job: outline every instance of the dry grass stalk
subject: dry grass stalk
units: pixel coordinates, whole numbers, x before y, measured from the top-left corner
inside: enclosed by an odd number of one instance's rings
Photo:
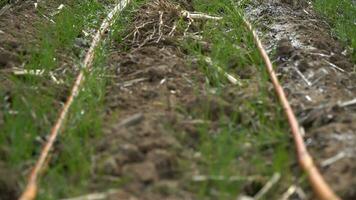
[[[278,200],[288,200],[290,197],[291,196],[296,192],[297,188],[295,185],[293,185],[289,187],[285,193],[283,193],[282,197]]]
[[[195,13],[197,12],[192,13],[188,11],[184,10],[181,12],[181,16],[188,19],[205,19],[216,20],[220,20],[223,18],[221,17],[208,15],[203,13]]]
[[[158,43],[164,38],[168,36],[171,37],[175,34],[177,26],[178,20],[180,20],[180,12],[181,8],[168,1],[164,0],[155,0],[141,7],[139,11],[140,15],[134,17],[132,25],[128,34],[124,39],[127,43],[127,45],[139,48],[147,44],[153,44]]]
[[[354,99],[349,101],[343,102],[339,102],[338,105],[340,107],[346,107],[351,106],[356,104],[356,98]]]
[[[227,72],[222,68],[220,66],[216,66],[210,57],[205,57],[205,61],[212,67],[216,68],[217,70],[218,71],[223,74],[228,81],[232,84],[234,85],[238,85],[241,86],[242,84],[239,80],[232,75]]]
[[[291,196],[296,194],[297,196],[298,194],[298,199],[302,200],[306,200],[307,198],[306,194],[304,192],[301,188],[295,185],[291,185],[287,190],[288,191],[284,192],[282,196],[279,200],[289,200]]]
[[[0,10],[0,16],[4,14],[5,12],[11,8],[11,4],[8,4],[6,5],[2,8]]]
[[[82,84],[85,78],[84,70],[89,70],[90,72],[93,62],[94,56],[94,52],[101,40],[103,36],[108,29],[110,27],[115,16],[125,8],[130,1],[131,0],[121,0],[113,9],[107,16],[102,23],[100,27],[92,41],[90,48],[83,62],[83,70],[79,73],[73,86],[70,95],[67,100],[59,114],[59,116],[51,131],[49,135],[48,140],[41,152],[40,156],[32,170],[32,171],[28,179],[28,182],[26,187],[19,200],[32,200],[36,198],[38,187],[38,181],[40,173],[44,170],[44,166],[49,159],[48,157],[53,145],[56,140],[60,130],[71,106],[75,98],[78,94],[80,90]]]
[[[73,198],[63,199],[61,200],[102,200],[107,199],[111,196],[116,194],[120,191],[116,190],[109,190],[109,191],[101,193],[94,193],[81,196]]]
[[[244,22],[246,26],[253,35],[254,40],[267,68],[270,77],[274,87],[277,95],[283,107],[288,120],[295,143],[297,151],[298,160],[300,165],[307,175],[310,183],[315,193],[320,200],[339,200],[341,199],[337,196],[326,182],[315,165],[312,158],[307,150],[300,131],[299,124],[293,111],[282,87],[279,82],[269,57],[263,47],[262,43],[253,27],[247,20],[243,18]]]
[[[312,84],[303,74],[297,67],[293,67],[293,68],[302,79],[306,84],[308,87],[312,86]]]
[[[239,195],[237,198],[237,200],[259,200],[263,198],[271,189],[280,179],[281,177],[280,173],[274,173],[274,174],[270,179],[264,186],[261,190],[259,190],[257,194],[253,197],[245,195]]]
[[[155,0],[149,3],[148,3],[139,10],[140,15],[134,17],[132,27],[128,29],[130,30],[126,37],[124,37],[124,41],[126,41],[128,46],[140,48],[146,45],[151,44],[156,44],[165,39],[170,38],[174,36],[179,36],[184,35],[193,27],[191,27],[194,20],[218,20],[223,19],[220,17],[212,16],[202,13],[194,13],[190,12],[171,2],[166,0]],[[176,29],[180,20],[184,20],[186,23],[184,31]]]
[[[329,166],[338,161],[348,156],[347,155],[346,153],[342,151],[342,152],[339,153],[334,156],[323,161],[322,161],[320,165],[322,166],[320,167],[325,167]]]
[[[254,197],[255,200],[257,200],[262,199],[267,192],[270,191],[271,188],[280,180],[281,176],[279,173],[275,173],[272,177],[264,186]]]

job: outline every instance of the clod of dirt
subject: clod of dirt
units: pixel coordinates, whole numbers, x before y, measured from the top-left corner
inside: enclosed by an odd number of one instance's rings
[[[5,167],[5,164],[4,164],[0,162],[0,200],[12,200],[17,199],[20,193],[20,191],[16,178],[17,178],[14,172]]]
[[[164,77],[168,76],[171,71],[171,68],[166,65],[160,65],[152,68],[149,68],[147,71],[148,77],[149,75],[149,80],[153,82],[155,81],[159,81],[163,79]]]
[[[256,74],[256,67],[254,66],[240,66],[240,64],[239,59],[241,58],[236,57],[232,56],[234,57],[229,58],[227,66],[227,69],[231,69],[236,71],[236,73],[239,77],[241,79],[249,79]]]
[[[144,159],[144,155],[143,154],[139,149],[137,146],[130,144],[122,144],[120,148],[122,154],[127,156],[129,158],[128,162],[133,162],[142,161]]]
[[[247,183],[245,183],[243,191],[245,192],[245,194],[249,196],[253,196],[257,194],[261,189],[264,185],[263,181],[261,180],[253,180],[255,181],[251,181]]]
[[[123,174],[136,178],[144,183],[149,183],[158,180],[158,174],[155,167],[154,163],[148,161],[146,162],[140,163],[136,163],[125,165],[123,168]]]
[[[147,160],[151,161],[159,171],[159,176],[162,178],[172,178],[176,176],[177,176],[177,170],[176,170],[178,166],[177,159],[176,161],[175,155],[165,150],[160,149],[156,149],[149,152],[147,156]]]
[[[19,58],[15,55],[11,53],[4,51],[2,52],[0,52],[0,69],[5,68],[9,68],[14,66],[19,63]]]
[[[110,157],[98,164],[96,164],[96,171],[101,172],[99,173],[104,173],[108,175],[119,176],[122,174],[121,166],[116,163],[119,162],[123,159],[112,157]],[[120,160],[118,161],[116,160]]]
[[[220,118],[222,116],[220,115],[225,115],[229,116],[232,112],[232,108],[231,108],[230,104],[223,99],[219,97],[213,96],[205,96],[201,97],[198,97],[191,101],[188,105],[188,111],[191,113],[197,113],[206,112],[206,115],[210,117],[212,120],[216,120]]]
[[[276,49],[276,53],[281,59],[285,59],[291,56],[292,52],[295,50],[291,43],[288,39],[285,38],[278,41]]]

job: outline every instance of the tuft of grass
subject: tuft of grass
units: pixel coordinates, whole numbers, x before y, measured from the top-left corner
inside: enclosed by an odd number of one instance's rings
[[[195,118],[214,122],[214,115],[218,115],[218,128],[212,130],[210,126],[205,124],[199,127],[200,136],[197,150],[202,158],[202,162],[199,166],[202,174],[209,176],[221,176],[227,179],[206,181],[200,184],[191,185],[192,190],[199,193],[201,199],[236,199],[236,196],[242,193],[252,195],[256,194],[274,173],[280,173],[282,178],[271,192],[266,195],[264,199],[278,199],[282,191],[286,190],[293,181],[293,176],[291,172],[295,159],[294,150],[291,146],[288,126],[281,107],[274,95],[269,89],[268,74],[253,41],[252,35],[244,27],[241,16],[242,10],[236,7],[233,1],[227,0],[192,0],[196,11],[224,17],[221,21],[208,21],[202,25],[202,31],[203,40],[209,42],[211,46],[211,51],[205,51],[201,44],[193,40],[186,40],[183,45],[189,54],[199,59],[198,64],[208,78],[208,91],[214,91],[203,104],[203,111],[199,110],[192,113]],[[230,73],[240,78],[243,84],[242,86],[229,86],[226,80],[214,66],[218,66]],[[220,108],[212,113],[212,105],[209,98],[220,100],[213,102]],[[264,177],[262,181],[249,181],[249,177]],[[205,62],[205,57],[210,57],[213,62],[213,67]],[[243,71],[252,71],[247,79],[241,72]],[[240,177],[242,180],[229,181],[229,177]],[[227,113],[225,102],[229,102],[229,107],[232,111]]]
[[[356,62],[356,5],[355,1],[349,0],[337,0],[339,1],[331,0],[313,0],[315,10],[321,14],[332,26],[335,33],[340,39],[342,41],[353,49],[352,56],[353,61]]]
[[[92,71],[86,73],[86,78],[84,86],[72,106],[68,118],[66,122],[64,134],[59,139],[59,145],[51,163],[47,175],[43,178],[42,185],[43,194],[42,192],[39,199],[56,199],[59,197],[65,197],[69,195],[78,195],[87,190],[90,183],[91,171],[91,159],[90,155],[93,155],[94,148],[91,142],[97,139],[101,136],[103,113],[103,103],[105,92],[105,87],[108,80],[104,78],[105,72],[105,58],[106,52],[102,46],[96,50],[94,67]]]
[[[5,6],[8,2],[8,0],[0,0],[0,9]]]
[[[89,30],[98,26],[100,22],[97,17],[102,15],[105,8],[98,2],[94,0],[90,0],[80,1],[72,0],[69,4],[65,6],[63,10],[57,15],[54,18],[55,23],[39,24],[38,26],[40,39],[32,51],[26,67],[30,69],[39,69],[52,70],[58,66],[58,56],[64,52],[72,54],[67,56],[78,57],[74,54],[73,45],[76,38],[82,35],[82,30]],[[45,8],[40,8],[38,13],[43,13]]]

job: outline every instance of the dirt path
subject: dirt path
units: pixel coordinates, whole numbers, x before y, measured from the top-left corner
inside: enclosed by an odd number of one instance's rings
[[[354,159],[356,136],[356,126],[355,104],[351,104],[356,96],[355,65],[351,63],[347,55],[347,50],[331,36],[329,27],[326,22],[322,21],[304,1],[296,1],[295,5],[286,1],[282,4],[277,1],[267,1],[263,3],[255,2],[245,10],[249,18],[255,22],[264,38],[266,47],[274,57],[284,87],[288,93],[289,99],[297,113],[300,123],[306,131],[305,139],[324,176],[334,189],[345,199],[356,199],[355,181],[356,165]]]
[[[185,56],[173,41],[183,37],[181,32],[171,32],[174,25],[179,19],[179,13],[174,4],[163,2],[159,4],[149,4],[140,9],[137,13],[146,13],[146,15],[138,15],[134,18],[132,27],[127,33],[133,32],[123,41],[127,51],[121,51],[123,45],[116,46],[110,56],[109,62],[111,66],[112,73],[117,76],[107,90],[107,120],[104,137],[99,143],[95,157],[95,170],[98,175],[97,179],[103,182],[119,178],[126,182],[116,198],[127,199],[195,199],[193,194],[181,189],[186,183],[190,173],[182,173],[179,161],[189,159],[190,151],[186,144],[179,140],[177,133],[189,129],[191,122],[184,113],[177,112],[178,106],[183,109],[198,96],[203,95],[201,91],[205,81],[204,75],[195,68],[188,67]],[[137,29],[138,33],[132,33],[144,23],[148,26]],[[177,35],[174,39],[167,35],[171,33]],[[163,12],[162,24],[158,23]],[[152,33],[153,29],[160,30]],[[170,37],[172,41],[167,41]],[[193,129],[192,134],[196,134]]]

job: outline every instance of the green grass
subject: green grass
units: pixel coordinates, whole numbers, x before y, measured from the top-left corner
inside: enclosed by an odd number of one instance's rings
[[[65,133],[59,140],[63,147],[59,153],[58,157],[43,181],[44,193],[41,199],[55,199],[59,197],[77,196],[91,192],[88,187],[92,180],[91,177],[92,163],[91,156],[95,155],[93,142],[101,137],[102,130],[102,126],[104,114],[104,101],[106,86],[110,83],[110,79],[105,77],[108,72],[104,70],[108,53],[107,51],[113,41],[120,41],[117,34],[123,30],[132,16],[132,10],[146,0],[141,0],[130,4],[118,17],[112,27],[108,39],[97,49],[95,57],[94,70],[87,74],[84,89],[79,95],[72,107],[67,121]],[[109,188],[121,185],[120,179],[116,182],[112,182],[111,185],[99,186]]]
[[[8,3],[8,0],[0,0],[0,9]]]
[[[58,62],[58,54],[65,52],[69,52],[73,53],[74,48],[73,43],[78,36],[82,34],[81,31],[85,29],[95,28],[99,25],[100,21],[97,20],[97,15],[102,16],[104,8],[100,3],[94,0],[78,1],[73,0],[54,18],[55,24],[49,23],[43,25],[39,25],[38,28],[40,31],[39,36],[40,40],[38,44],[38,48],[31,52],[30,59],[26,67],[32,69],[40,69],[51,70],[57,66]],[[45,11],[39,9],[40,14]]]
[[[86,80],[83,88],[71,108],[65,127],[64,133],[59,139],[59,146],[58,151],[53,158],[52,164],[42,182],[42,188],[43,192],[39,199],[56,199],[59,197],[65,197],[69,195],[79,195],[88,190],[88,186],[90,182],[91,162],[91,157],[94,153],[94,149],[91,142],[100,137],[102,128],[103,106],[103,102],[107,80],[101,77],[105,74],[104,68],[106,51],[102,47],[97,49],[95,62],[93,71],[86,73]]]
[[[254,44],[251,34],[246,30],[238,13],[242,11],[234,6],[231,0],[193,0],[194,6],[197,11],[222,16],[223,20],[206,22],[202,29],[204,40],[210,42],[212,46],[210,52],[204,52],[202,46],[193,40],[187,40],[183,46],[192,55],[200,59],[199,66],[208,78],[209,89],[214,89],[216,93],[208,98],[218,98],[222,101],[231,102],[233,114],[227,114],[222,102],[218,115],[219,129],[212,131],[207,124],[200,127],[200,139],[197,149],[202,155],[202,162],[200,169],[205,175],[231,177],[241,177],[241,181],[231,182],[227,180],[213,181],[207,181],[199,185],[193,183],[192,190],[200,193],[200,199],[234,199],[242,191],[246,191],[247,184],[254,185],[253,193],[257,192],[263,186],[261,182],[255,185],[246,181],[247,177],[254,176],[261,176],[267,179],[277,172],[282,175],[282,179],[272,191],[264,199],[277,199],[282,192],[292,183],[291,167],[295,161],[294,151],[292,147],[287,123],[282,109],[274,95],[269,89],[268,76],[262,61]],[[223,68],[239,78],[239,71],[255,69],[251,76],[242,80],[243,86],[228,86],[226,79],[213,67],[208,65],[204,60],[206,56],[211,57],[215,65]],[[198,119],[212,120],[217,113],[212,113],[208,99],[203,112],[199,111],[193,112],[193,116]],[[227,93],[232,90],[232,97],[227,97]],[[252,89],[254,84],[257,90]]]
[[[31,47],[28,55],[24,55],[25,68],[46,70],[44,76],[34,76],[28,75],[20,77],[11,75],[7,78],[10,83],[11,90],[1,85],[1,91],[9,91],[11,96],[11,107],[2,106],[5,122],[0,131],[0,146],[8,153],[0,159],[18,172],[29,168],[37,158],[41,145],[39,140],[47,135],[56,118],[61,107],[61,102],[65,100],[69,93],[69,89],[73,83],[77,72],[72,70],[74,64],[79,65],[81,59],[80,54],[76,54],[75,39],[82,34],[82,30],[97,29],[106,12],[104,4],[94,0],[88,0],[82,1],[72,0],[66,2],[65,8],[53,20],[57,23],[51,23],[44,21],[37,24],[39,39]],[[48,170],[42,180],[38,199],[56,199],[81,194],[88,190],[91,166],[91,158],[93,147],[91,142],[100,137],[104,109],[103,100],[107,79],[103,78],[106,55],[106,43],[96,50],[96,56],[93,70],[86,73],[86,80],[80,94],[71,108],[69,116],[64,126],[65,131],[60,137],[56,145]],[[48,72],[57,70],[61,67],[66,67],[69,72],[64,76],[59,77],[64,81],[64,85],[58,85],[52,82]],[[70,64],[64,66],[58,61],[64,57],[71,60]],[[0,92],[1,100],[9,93]],[[45,13],[45,5],[37,10]],[[47,4],[54,4],[51,0]],[[26,181],[24,177],[19,177]]]
[[[331,25],[335,34],[339,37],[341,41],[353,48],[352,57],[353,61],[356,62],[356,5],[354,1],[350,0],[314,0],[314,6],[317,12],[319,12],[322,16],[326,18]]]

